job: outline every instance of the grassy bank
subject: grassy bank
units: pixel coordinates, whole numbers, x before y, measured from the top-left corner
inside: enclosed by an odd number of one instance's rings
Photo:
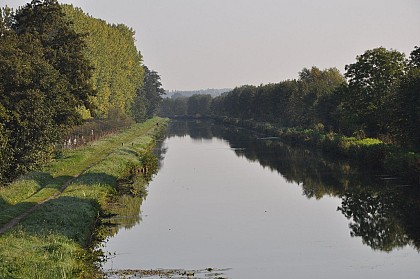
[[[326,132],[320,127],[312,129],[278,127],[270,123],[265,123],[249,120],[245,120],[223,117],[218,117],[216,120],[223,123],[234,125],[257,131],[270,136],[275,136],[280,138],[284,141],[290,143],[319,149],[327,153],[337,156],[345,157],[376,170],[381,170],[394,175],[399,176],[416,184],[420,183],[420,153],[409,150],[382,142],[378,139],[370,138],[363,138],[347,137],[338,133]]]
[[[119,134],[104,138],[87,146],[73,150],[66,150],[61,157],[40,172],[34,172],[27,175],[0,190],[0,222],[2,226],[39,203],[44,203],[14,227],[0,236],[0,278],[95,278],[96,274],[95,262],[98,255],[88,248],[101,233],[97,231],[99,216],[111,210],[109,204],[113,204],[120,193],[139,192],[134,186],[146,184],[150,175],[136,178],[137,183],[133,184],[126,181],[147,167],[152,168],[155,161],[151,159],[150,153],[154,146],[156,137],[161,135],[166,123],[165,119],[155,118],[142,124],[138,124]],[[121,187],[123,180],[125,186]]]

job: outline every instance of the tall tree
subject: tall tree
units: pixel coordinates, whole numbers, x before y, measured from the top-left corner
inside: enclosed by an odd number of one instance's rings
[[[75,32],[70,21],[67,20],[61,6],[57,0],[34,0],[18,10],[17,10],[12,27],[18,35],[27,34],[31,34],[38,37],[43,47],[45,59],[57,70],[68,79],[68,106],[75,107],[82,105],[90,107],[89,97],[95,94],[89,82],[92,74],[92,66],[85,56],[84,52],[86,45],[82,35]],[[81,122],[78,118],[78,114],[74,113],[73,115],[65,115],[61,120],[65,122],[72,121]]]
[[[343,107],[345,112],[352,115],[347,119],[353,119],[354,123],[348,123],[356,128],[362,129],[370,136],[377,136],[382,133],[386,133],[389,120],[389,111],[391,103],[389,101],[390,94],[395,90],[398,85],[399,80],[404,76],[407,66],[405,55],[395,50],[388,50],[382,47],[367,51],[356,58],[356,62],[346,66],[346,71],[345,76],[348,80],[349,85],[347,93],[343,100]]]
[[[10,178],[14,177],[43,164],[51,158],[54,146],[66,128],[68,123],[65,117],[74,113],[74,108],[68,107],[69,101],[67,91],[69,81],[45,59],[43,46],[38,37],[28,33],[17,35],[12,31],[0,37],[0,71],[2,75],[0,82],[0,105],[3,111],[0,116],[0,124],[6,135],[10,135],[6,142],[6,149],[9,156],[5,173]]]
[[[397,141],[404,145],[408,145],[413,147],[420,148],[420,66],[420,48],[416,47],[410,54],[410,58],[408,62],[410,66],[405,76],[401,78],[398,88],[392,93],[389,99],[391,109],[389,115],[390,115],[389,128],[390,131]]]
[[[2,132],[1,146],[2,160],[1,164],[2,178],[11,179],[27,171],[38,167],[49,161],[52,157],[55,145],[61,138],[69,127],[82,121],[77,109],[79,105],[89,105],[89,97],[94,93],[89,82],[92,67],[84,56],[85,45],[81,36],[75,33],[70,24],[65,18],[60,6],[57,1],[49,0],[31,2],[14,13],[9,10],[2,10],[0,44],[0,71],[2,75],[0,82],[0,128]],[[2,161],[6,155],[8,160]]]
[[[110,24],[103,20],[95,18],[83,12],[80,8],[76,8],[70,5],[63,5],[62,7],[68,19],[73,22],[74,28],[78,34],[85,34],[83,38],[87,45],[85,52],[86,57],[92,62],[94,68],[90,83],[96,91],[96,95],[90,98],[95,107],[92,111],[93,116],[100,118],[110,117],[112,115],[131,115],[134,103],[141,100],[135,100],[138,91],[142,88],[144,77],[144,69],[142,66],[142,54],[136,49],[134,34],[134,30],[122,24]]]
[[[10,30],[13,22],[13,9],[12,9],[7,6],[3,7],[0,7],[0,36],[2,35],[9,30]]]
[[[0,104],[0,181],[2,181],[6,180],[7,176],[7,172],[10,168],[10,163],[12,158],[10,152],[10,146],[9,142],[10,134],[6,129],[5,124],[7,120],[7,111],[1,103]]]
[[[201,95],[197,94],[188,98],[187,105],[187,109],[188,115],[194,116],[199,115],[204,116],[208,116],[210,113],[210,107],[212,98],[211,95],[207,94],[208,95]]]
[[[133,114],[136,121],[142,121],[146,118],[152,117],[158,110],[159,106],[163,99],[162,96],[166,94],[161,84],[160,77],[157,72],[151,70],[146,66],[144,66],[144,78],[143,87],[137,91],[137,94],[135,98],[135,104],[133,108]]]
[[[418,47],[416,46],[412,52],[410,54],[410,61],[409,61],[411,66],[416,67],[420,67],[420,47]]]
[[[330,109],[330,103],[333,99],[332,96],[337,88],[345,83],[345,79],[336,68],[321,70],[315,66],[310,69],[304,68],[299,74],[299,79],[297,83],[297,87],[294,88],[290,97],[288,110],[293,125],[309,127],[319,123],[330,124],[331,120]]]

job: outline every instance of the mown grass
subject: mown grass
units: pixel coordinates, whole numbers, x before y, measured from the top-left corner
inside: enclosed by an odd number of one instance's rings
[[[64,182],[91,166],[68,186],[60,196],[46,202],[17,226],[0,236],[0,278],[94,278],[98,276],[96,272],[98,253],[91,249],[87,249],[98,236],[97,226],[100,213],[105,211],[118,193],[118,181],[126,178],[133,174],[133,170],[142,166],[142,160],[154,145],[155,139],[165,125],[156,126],[157,122],[164,124],[165,120],[156,118],[141,125],[136,125],[124,132],[101,140],[91,145],[75,150],[70,150],[65,152],[62,159],[56,161],[39,173],[29,174],[8,186],[0,192],[3,202],[0,214],[0,221],[9,220],[31,206],[57,192]],[[92,166],[98,159],[99,163]]]

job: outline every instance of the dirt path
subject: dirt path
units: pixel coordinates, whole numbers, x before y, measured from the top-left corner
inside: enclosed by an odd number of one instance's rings
[[[29,215],[40,207],[47,202],[58,198],[64,192],[66,188],[78,178],[85,173],[90,169],[98,164],[111,155],[114,151],[111,151],[101,158],[90,165],[75,176],[69,180],[64,183],[60,188],[58,192],[54,194],[42,201],[37,203],[37,204],[28,209],[24,212],[17,216],[7,223],[0,228],[0,235],[4,234],[4,233],[18,224]]]

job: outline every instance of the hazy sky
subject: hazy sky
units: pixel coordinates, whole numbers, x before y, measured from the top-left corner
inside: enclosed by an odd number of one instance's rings
[[[71,3],[93,16],[114,23],[123,23],[133,28],[136,32],[137,46],[144,56],[144,63],[161,75],[164,88],[168,90],[184,90],[233,87],[245,84],[261,84],[296,78],[299,72],[305,67],[316,66],[320,68],[336,67],[344,73],[344,66],[354,62],[356,55],[360,55],[366,50],[381,46],[394,49],[409,54],[416,46],[420,46],[420,0],[243,0],[65,0],[60,3]],[[24,0],[0,0],[0,6],[18,7],[30,1]]]

